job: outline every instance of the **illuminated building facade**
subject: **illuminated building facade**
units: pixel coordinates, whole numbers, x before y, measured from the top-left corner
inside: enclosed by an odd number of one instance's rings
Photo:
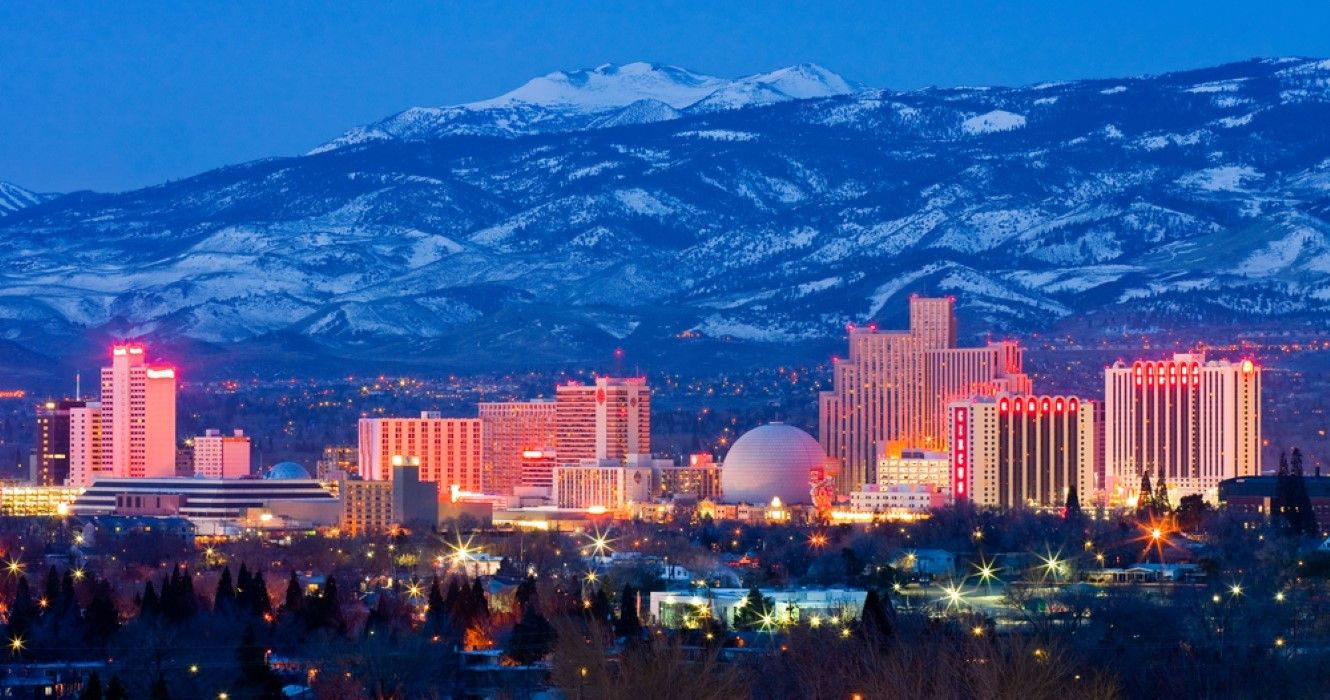
[[[230,479],[251,476],[251,439],[244,435],[242,430],[237,429],[230,435],[224,435],[217,429],[208,429],[203,436],[195,437],[193,441],[193,475],[205,478],[223,478]]]
[[[709,454],[694,454],[689,456],[688,463],[681,466],[662,466],[657,473],[657,494],[663,497],[680,496],[678,495],[692,496],[700,500],[705,499],[718,500],[722,499],[720,467]]]
[[[389,532],[393,526],[393,486],[391,481],[371,481],[344,479],[339,483],[339,495],[342,502],[342,514],[338,527],[344,533],[352,537],[370,533]]]
[[[1105,370],[1105,480],[1111,502],[1124,503],[1134,495],[1145,471],[1155,483],[1162,476],[1172,499],[1198,494],[1215,503],[1220,480],[1261,474],[1261,370],[1250,359],[1237,362],[1206,360],[1204,353],[1175,354],[1171,360],[1124,362],[1120,361]]]
[[[877,485],[885,490],[900,485],[928,485],[950,494],[952,481],[951,455],[946,452],[933,452],[921,450],[902,450],[882,454],[877,463]]]
[[[597,377],[593,385],[570,383],[556,387],[555,446],[559,465],[575,466],[586,460],[622,460],[631,455],[650,455],[650,391],[644,378],[621,378]]]
[[[948,428],[952,466],[952,498],[957,502],[967,500],[978,506],[1006,508],[1051,508],[1065,505],[1073,486],[1079,502],[1087,508],[1097,502],[1096,473],[1096,423],[1093,402],[1075,397],[1020,395],[1005,395],[956,401],[948,404]]]
[[[361,477],[368,481],[385,481],[391,479],[391,469],[394,458],[415,458],[419,460],[421,481],[437,482],[444,491],[454,486],[461,490],[478,492],[482,490],[482,456],[483,436],[482,421],[477,418],[443,418],[439,413],[426,411],[418,418],[362,418],[359,423],[359,449],[358,466]]]
[[[1029,393],[1030,383],[1022,368],[1022,350],[1016,342],[995,342],[979,348],[956,348],[957,337],[953,298],[910,298],[908,331],[880,331],[874,326],[849,329],[849,357],[834,363],[832,390],[819,394],[819,437],[825,453],[842,464],[836,485],[845,494],[875,481],[875,463],[880,453],[904,448],[943,451],[947,449],[944,410],[948,401],[975,396],[989,396],[1004,392]]]
[[[70,408],[70,485],[85,486],[100,478],[154,478],[174,476],[176,455],[176,372],[172,368],[148,366],[145,346],[138,344],[117,344],[112,347],[112,365],[101,370],[101,402],[87,402],[82,408]]]
[[[855,491],[850,494],[850,508],[852,512],[892,516],[903,516],[927,513],[934,509],[941,508],[950,503],[950,496],[945,489],[927,483],[901,483],[888,486],[867,485],[864,489]]]
[[[0,516],[38,516],[45,517],[62,516],[69,513],[69,507],[83,492],[83,488],[55,485],[37,485],[9,482],[0,482]]]
[[[484,467],[482,473],[483,488],[488,493],[509,495],[522,483],[522,453],[529,451],[543,451],[555,447],[555,427],[556,403],[551,400],[483,402],[478,405],[478,415],[484,426]]]
[[[522,453],[520,464],[520,478],[518,487],[525,488],[544,489],[547,495],[553,489],[554,471],[557,461],[557,454],[551,450],[527,450]]]
[[[554,502],[558,508],[617,511],[624,510],[630,502],[642,502],[651,498],[652,470],[651,466],[625,466],[621,462],[598,464],[594,462],[577,466],[559,466],[554,471]]]
[[[86,407],[86,401],[65,399],[60,401],[49,401],[38,405],[36,413],[37,417],[37,457],[36,472],[32,475],[34,484],[41,486],[63,485],[70,477],[70,417],[72,409]]]
[[[343,472],[347,473],[358,472],[358,448],[350,445],[329,445],[324,447],[321,458],[316,461],[316,478],[322,481],[334,479],[337,472]]]

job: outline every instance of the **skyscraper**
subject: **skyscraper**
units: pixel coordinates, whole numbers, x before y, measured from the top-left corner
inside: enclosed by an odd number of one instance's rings
[[[1111,501],[1124,502],[1135,494],[1143,474],[1148,472],[1153,482],[1163,479],[1172,498],[1198,494],[1215,503],[1220,480],[1261,473],[1261,370],[1250,360],[1235,362],[1206,359],[1203,353],[1175,354],[1171,360],[1118,362],[1105,370],[1105,416],[1106,488]]]
[[[555,439],[558,465],[576,466],[584,460],[624,460],[630,455],[650,455],[650,392],[644,377],[622,378],[597,377],[593,385],[585,385],[572,383],[558,386],[556,392]]]
[[[952,468],[951,493],[957,502],[968,500],[976,505],[1006,508],[1031,507],[1042,508],[1064,506],[1074,486],[1079,502],[1087,507],[1097,502],[1096,471],[1098,426],[1093,402],[1076,397],[1003,394],[997,397],[979,397],[950,402],[948,427]]]
[[[991,396],[1000,392],[1029,393],[1031,384],[1022,369],[1022,350],[1016,342],[1003,341],[976,348],[958,348],[953,298],[915,298],[910,299],[908,331],[879,331],[875,325],[849,329],[849,357],[834,363],[832,390],[819,394],[819,437],[827,456],[842,462],[837,488],[844,494],[876,481],[873,471],[878,454],[896,454],[905,448],[942,451],[947,449],[944,409],[948,401],[975,396]]]
[[[555,447],[555,427],[556,403],[552,400],[532,400],[534,401],[485,402],[478,404],[478,414],[484,426],[484,439],[482,483],[486,493],[510,495],[522,481],[522,458],[524,452],[546,450]]]
[[[73,408],[85,408],[86,401],[65,399],[58,401],[48,401],[37,406],[37,472],[32,476],[35,483],[42,486],[64,485],[70,474],[70,413]]]
[[[71,469],[70,484],[87,486],[95,478],[134,478],[174,476],[176,449],[176,376],[174,368],[152,367],[146,362],[145,347],[140,344],[117,344],[112,346],[112,365],[101,370],[101,400],[70,410]]]
[[[425,411],[417,418],[362,418],[359,423],[359,447],[358,468],[363,479],[374,481],[391,480],[394,459],[419,459],[420,481],[437,482],[443,491],[455,486],[461,490],[479,492],[482,488],[482,421],[477,418],[444,418],[438,412]]]

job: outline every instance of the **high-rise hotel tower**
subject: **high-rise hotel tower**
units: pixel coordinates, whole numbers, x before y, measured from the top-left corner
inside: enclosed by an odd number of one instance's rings
[[[623,378],[597,377],[594,384],[586,385],[571,383],[556,387],[555,416],[555,432],[556,462],[558,466],[577,466],[584,460],[625,460],[629,455],[650,455],[650,390],[643,377]]]
[[[1161,475],[1173,500],[1188,495],[1198,495],[1215,502],[1219,481],[1229,478],[1261,473],[1261,370],[1250,359],[1237,362],[1206,360],[1203,353],[1175,354],[1171,360],[1118,362],[1105,370],[1105,436],[1106,486],[1110,502],[1123,502],[1135,494],[1145,471],[1156,484]]]
[[[70,485],[88,486],[97,478],[128,478],[169,477],[175,475],[176,433],[176,374],[173,368],[148,366],[144,346],[140,344],[117,344],[112,347],[112,365],[101,370],[101,402],[87,402],[84,406],[70,408]]]
[[[946,404],[951,400],[1002,393],[1030,394],[1030,380],[1022,371],[1022,350],[1016,342],[1004,341],[977,348],[958,348],[953,298],[910,297],[908,331],[880,331],[874,326],[850,329],[849,357],[835,362],[832,391],[822,392],[819,399],[819,438],[828,457],[841,461],[837,487],[844,494],[875,481],[873,470],[880,455],[906,449],[947,451]]]

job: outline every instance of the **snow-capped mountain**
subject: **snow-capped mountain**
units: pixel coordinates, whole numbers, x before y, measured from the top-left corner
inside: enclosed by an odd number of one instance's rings
[[[736,79],[726,79],[700,74],[677,67],[638,62],[624,65],[605,64],[590,70],[551,73],[531,80],[520,87],[495,98],[456,106],[412,108],[376,123],[352,129],[340,137],[311,151],[315,154],[340,147],[378,140],[415,140],[457,135],[511,136],[572,131],[668,121],[690,111],[716,111],[789,101],[850,94],[860,88],[821,66],[805,64]]]
[[[41,194],[30,191],[8,182],[0,181],[0,218],[22,209],[34,205],[51,198],[54,195]]]
[[[710,78],[641,65],[547,76],[501,106],[462,107],[445,129],[400,130],[303,157],[263,159],[120,195],[75,193],[8,215],[0,224],[9,264],[0,273],[0,346],[75,353],[69,338],[131,335],[217,346],[209,351],[265,358],[284,351],[311,358],[421,359],[454,367],[578,362],[620,345],[662,367],[716,353],[826,352],[840,345],[845,322],[899,323],[910,293],[955,294],[969,333],[1078,328],[1079,335],[1198,325],[1280,323],[1323,327],[1330,318],[1330,100],[1330,61],[1280,58],[1156,76],[1000,88],[861,89],[845,94],[829,73],[797,68],[715,86]],[[577,129],[505,130],[519,111],[538,123],[594,83],[595,102]],[[804,82],[803,71],[832,85],[828,96],[794,98]],[[792,99],[747,99],[770,88]],[[726,110],[706,106],[737,94]],[[631,109],[643,118],[614,120]]]

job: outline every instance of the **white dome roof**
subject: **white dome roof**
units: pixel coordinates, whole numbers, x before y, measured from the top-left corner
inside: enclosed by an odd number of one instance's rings
[[[726,502],[737,503],[767,504],[776,496],[786,503],[810,503],[809,471],[823,467],[825,460],[824,453],[818,442],[806,432],[795,427],[779,423],[769,423],[746,432],[733,445],[724,459],[720,471],[722,496]]]

